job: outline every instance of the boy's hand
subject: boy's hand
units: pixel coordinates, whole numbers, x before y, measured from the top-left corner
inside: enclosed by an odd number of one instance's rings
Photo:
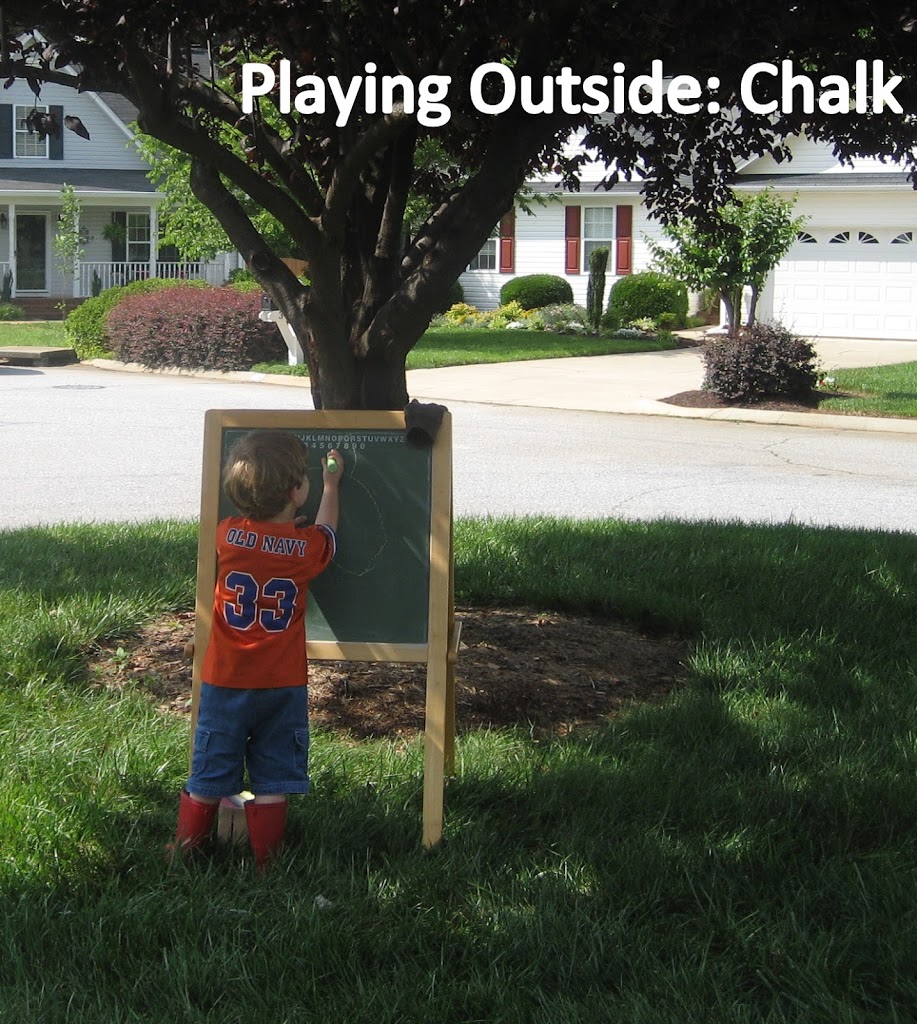
[[[332,449],[328,453],[321,461],[323,470],[323,485],[326,487],[330,485],[337,486],[344,471],[344,464],[343,459],[338,450]]]

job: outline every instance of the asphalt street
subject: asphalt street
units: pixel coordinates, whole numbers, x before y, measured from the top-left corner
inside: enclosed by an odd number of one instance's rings
[[[454,418],[455,508],[457,516],[535,514],[578,517],[717,519],[814,524],[917,532],[917,470],[914,435],[563,410],[448,401]],[[199,507],[203,415],[208,408],[296,409],[309,407],[309,389],[102,370],[86,365],[35,370],[0,368],[0,529],[79,521],[105,522],[197,517]]]

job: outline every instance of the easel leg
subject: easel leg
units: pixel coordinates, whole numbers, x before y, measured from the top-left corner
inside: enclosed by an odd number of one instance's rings
[[[423,786],[423,845],[429,849],[438,844],[442,838],[444,814],[444,797],[446,750],[447,689],[447,658],[429,660],[427,670],[424,775]]]

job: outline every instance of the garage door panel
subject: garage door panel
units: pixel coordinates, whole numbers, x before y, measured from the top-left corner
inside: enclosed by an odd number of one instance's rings
[[[774,313],[798,333],[823,336],[880,337],[917,340],[917,245],[894,244],[882,239],[877,243],[861,244],[854,241],[845,245],[799,244],[775,270],[773,277]]]

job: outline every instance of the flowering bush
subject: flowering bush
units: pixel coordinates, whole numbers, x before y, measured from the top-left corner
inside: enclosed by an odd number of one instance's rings
[[[460,302],[453,305],[440,315],[433,319],[431,326],[436,327],[466,327],[479,326],[478,322],[482,314],[475,306],[464,302]]]
[[[546,331],[564,334],[583,334],[587,333],[588,317],[586,309],[579,305],[571,303],[549,305],[537,311]]]
[[[518,323],[524,328],[538,319],[535,311],[524,309],[518,301],[511,301],[492,311],[488,311],[481,315],[484,321],[483,326],[498,329],[505,329],[512,323]]]
[[[166,290],[132,296],[122,300],[107,316],[107,332],[112,348],[123,362],[137,362],[148,367],[203,368],[221,370],[248,370],[254,363],[286,361],[286,347],[275,323],[259,321],[260,295],[253,292],[243,293],[231,288],[195,288],[180,286]]]
[[[541,329],[541,323],[536,311],[527,310],[514,301],[493,310],[480,310],[468,303],[457,303],[433,320],[431,326],[436,327],[455,328],[526,329]]]

